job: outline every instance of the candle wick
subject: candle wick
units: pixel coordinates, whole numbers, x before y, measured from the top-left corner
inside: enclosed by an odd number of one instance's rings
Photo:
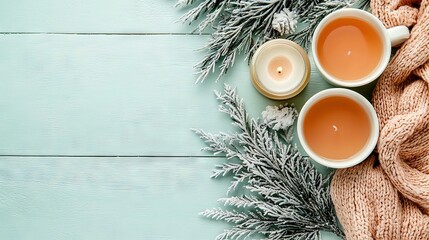
[[[277,71],[280,75],[282,72],[282,67],[278,67],[277,70]]]

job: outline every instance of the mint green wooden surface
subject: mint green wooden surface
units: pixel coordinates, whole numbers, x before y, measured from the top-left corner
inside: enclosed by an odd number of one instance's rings
[[[212,239],[228,225],[199,218],[198,212],[218,205],[214,200],[224,195],[226,181],[212,181],[207,177],[213,164],[221,159],[190,158],[71,158],[9,158],[1,157],[0,168],[0,181],[1,185],[0,202],[0,239],[158,239],[162,240],[173,239]]]
[[[2,0],[0,3],[0,30],[3,32],[48,32],[71,33],[137,33],[141,34],[154,33],[190,33],[193,29],[175,23],[186,9],[174,8],[176,0],[72,0],[68,1],[64,0],[18,0],[8,1]]]
[[[283,103],[266,99],[255,90],[250,82],[247,63],[241,57],[222,82],[214,83],[212,77],[199,85],[193,84],[196,78],[192,66],[202,58],[204,53],[194,50],[204,46],[209,36],[188,34],[193,29],[175,22],[185,10],[173,8],[175,1],[169,0],[39,0],[0,1],[0,71],[1,75],[0,106],[0,239],[150,239],[212,239],[229,225],[199,217],[198,213],[204,209],[218,206],[217,199],[225,196],[228,180],[213,180],[209,178],[213,166],[226,160],[212,157],[199,151],[203,145],[189,128],[201,128],[212,132],[233,130],[227,117],[218,112],[213,90],[221,90],[224,82],[236,86],[251,115],[258,116],[265,106]],[[309,85],[300,95],[288,101],[301,108],[305,101],[318,91],[330,87],[313,67]],[[369,98],[371,86],[358,90]],[[327,168],[317,166],[323,173]],[[330,235],[322,239],[336,239]]]

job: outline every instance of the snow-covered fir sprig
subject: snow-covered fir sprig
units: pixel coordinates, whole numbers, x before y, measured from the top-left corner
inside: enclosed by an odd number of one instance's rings
[[[234,224],[231,228],[226,230],[216,238],[220,240],[233,239],[241,239],[262,234],[269,240],[292,239],[316,239],[321,231],[330,231],[343,238],[343,233],[337,223],[334,208],[329,193],[329,177],[318,173],[308,158],[302,156],[291,142],[292,138],[282,136],[291,135],[293,124],[297,116],[297,112],[293,106],[267,107],[262,120],[250,118],[245,109],[243,100],[238,97],[235,89],[225,84],[224,92],[215,94],[221,103],[219,110],[229,115],[238,132],[230,134],[226,133],[214,134],[207,133],[202,130],[193,130],[208,144],[203,150],[218,154],[223,154],[229,159],[226,163],[216,166],[212,178],[218,178],[232,175],[232,181],[228,190],[230,197],[219,199],[227,208],[219,208],[203,211],[201,215],[214,219],[221,220]]]
[[[190,24],[199,19],[201,20],[194,31],[201,33],[209,27],[213,29],[211,37],[206,45],[202,49],[208,53],[195,67],[199,75],[197,82],[203,82],[209,74],[218,70],[216,81],[226,74],[229,68],[233,66],[237,56],[243,52],[248,60],[260,45],[269,40],[281,37],[285,37],[300,43],[303,47],[307,48],[318,21],[325,16],[335,10],[344,7],[353,6],[364,7],[370,0],[255,0],[202,0],[198,1],[190,0],[179,0],[176,5],[181,6],[195,6],[182,16],[180,20]],[[298,21],[307,25],[301,28],[297,28]],[[295,29],[300,29],[296,33]]]

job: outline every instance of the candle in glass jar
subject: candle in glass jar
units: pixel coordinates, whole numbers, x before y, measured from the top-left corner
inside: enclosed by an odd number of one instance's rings
[[[269,98],[280,100],[290,98],[296,95],[305,88],[308,82],[310,74],[310,65],[308,57],[305,51],[298,45],[291,41],[283,39],[277,39],[269,41],[261,46],[254,54],[250,67],[252,81],[256,89]]]

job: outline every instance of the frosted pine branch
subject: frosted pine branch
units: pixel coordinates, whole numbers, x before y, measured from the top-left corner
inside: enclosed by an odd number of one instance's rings
[[[224,93],[217,92],[216,96],[221,103],[220,111],[229,115],[232,121],[237,128],[237,132],[232,134],[212,134],[199,130],[194,131],[209,145],[204,149],[215,154],[224,154],[230,160],[226,163],[216,166],[212,177],[217,178],[232,175],[232,180],[227,193],[232,194],[243,191],[247,194],[220,199],[229,210],[217,209],[203,211],[202,215],[214,219],[226,221],[234,224],[232,228],[219,235],[217,239],[237,239],[262,234],[269,240],[280,239],[315,239],[321,230],[333,232],[340,237],[344,236],[337,223],[333,206],[329,193],[329,177],[318,173],[308,158],[302,156],[291,142],[289,138],[280,136],[290,133],[298,112],[291,106],[268,107],[264,112],[262,120],[249,118],[242,99],[237,96],[235,89],[225,84]]]
[[[177,6],[195,6],[181,17],[179,21],[190,24],[200,19],[195,31],[201,33],[210,27],[213,31],[207,44],[202,49],[208,53],[195,67],[199,75],[197,82],[202,82],[212,73],[217,72],[217,81],[233,66],[239,54],[244,54],[249,61],[258,47],[265,42],[274,38],[285,37],[300,43],[303,47],[307,48],[317,24],[324,16],[337,9],[354,5],[360,8],[366,7],[369,0],[347,0],[343,1],[337,0],[202,0],[198,1],[190,0],[178,0]],[[298,28],[298,22],[303,23],[304,27]]]

